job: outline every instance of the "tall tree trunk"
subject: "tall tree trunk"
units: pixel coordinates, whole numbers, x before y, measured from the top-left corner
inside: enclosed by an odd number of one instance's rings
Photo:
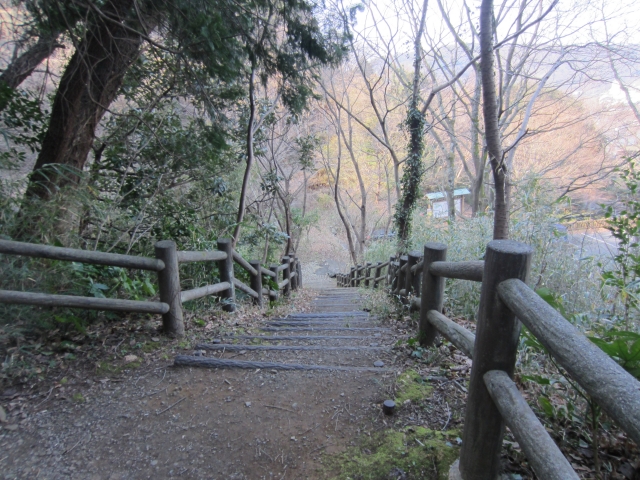
[[[474,177],[472,180],[472,203],[471,205],[473,217],[477,216],[480,209],[480,202],[483,192],[485,166],[486,160],[481,151],[480,138],[480,118],[479,114],[482,91],[482,84],[481,73],[475,67],[475,78],[476,78],[474,95],[472,101],[470,129],[472,159],[474,167]]]
[[[255,64],[252,64],[249,82],[249,117],[246,138],[246,146],[247,160],[240,195],[238,210],[236,220],[236,224],[233,235],[233,246],[235,247],[239,239],[241,228],[241,224],[244,218],[246,203],[246,194],[250,177],[251,168],[254,160],[254,125],[256,113],[255,96]]]
[[[339,186],[341,166],[341,156],[342,144],[340,140],[340,135],[339,130],[337,127],[338,139],[338,150],[336,171],[333,190],[335,203],[337,211],[345,229],[347,237],[349,252],[354,265],[357,265],[357,255],[351,231],[350,223],[347,219],[345,214],[342,209],[339,193]],[[338,117],[338,123],[340,120]]]
[[[448,211],[448,217],[450,221],[455,221],[456,212],[455,207],[455,155],[452,149],[447,156],[447,173],[446,196]]]
[[[53,103],[49,125],[25,195],[26,200],[36,199],[49,200],[60,188],[78,183],[94,139],[96,127],[117,95],[126,71],[139,55],[142,36],[122,25],[133,10],[134,0],[110,0],[103,9],[105,18],[96,19],[89,27],[85,38],[80,42],[61,79]]]
[[[480,18],[481,71],[483,95],[483,108],[485,127],[485,138],[494,180],[494,239],[508,239],[508,210],[506,193],[507,173],[501,143],[498,119],[498,106],[494,73],[493,30],[493,0],[482,0]]]
[[[408,124],[410,135],[409,152],[406,162],[402,182],[402,197],[398,202],[395,215],[396,225],[398,236],[398,248],[400,252],[406,252],[409,248],[411,225],[411,218],[417,199],[418,190],[423,171],[422,157],[423,151],[423,141],[424,115],[418,107],[420,78],[422,55],[421,41],[425,25],[428,0],[424,0],[421,16],[421,21],[414,40],[414,71],[413,88],[408,117]]]
[[[358,209],[360,213],[360,229],[354,229],[357,242],[357,257],[361,258],[364,253],[366,238],[367,206],[367,192],[365,183],[357,160],[355,154],[353,139],[353,129],[351,121],[351,116],[347,116],[347,121],[348,137],[345,133],[341,124],[337,125],[342,136],[352,164],[355,170],[361,197]]]

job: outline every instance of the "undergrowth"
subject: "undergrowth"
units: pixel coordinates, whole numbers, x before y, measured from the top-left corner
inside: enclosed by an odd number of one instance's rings
[[[327,458],[326,465],[329,471],[329,478],[344,480],[386,480],[391,478],[414,479],[447,479],[450,466],[459,455],[459,449],[455,446],[455,438],[459,436],[457,431],[437,431],[417,426],[410,426],[399,430],[387,430],[375,433],[368,437],[363,438],[360,445],[350,448],[345,452],[337,456]]]

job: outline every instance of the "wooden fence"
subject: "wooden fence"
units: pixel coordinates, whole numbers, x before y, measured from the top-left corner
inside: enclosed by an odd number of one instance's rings
[[[155,245],[155,258],[108,253],[0,240],[0,254],[17,255],[154,271],[158,273],[159,301],[141,301],[48,294],[16,291],[0,290],[0,303],[20,304],[55,307],[63,307],[162,314],[164,332],[173,335],[184,335],[184,328],[182,303],[216,293],[222,299],[224,311],[235,311],[235,289],[241,290],[251,297],[255,305],[263,306],[263,295],[276,300],[281,289],[285,296],[302,285],[301,264],[295,256],[284,256],[280,264],[273,264],[266,268],[257,261],[248,262],[234,250],[230,239],[218,239],[216,251],[178,251],[175,242],[168,240],[159,241]],[[181,292],[179,266],[183,263],[200,262],[217,262],[220,282]],[[250,285],[246,285],[234,276],[234,263],[249,273]],[[270,277],[277,286],[277,290],[263,287],[263,276]]]
[[[465,480],[495,480],[500,472],[500,457],[505,424],[509,427],[539,478],[563,480],[579,478],[522,396],[512,379],[514,371],[521,323],[525,325],[555,359],[568,373],[636,443],[640,446],[640,383],[593,343],[526,285],[532,251],[527,245],[509,240],[496,240],[488,244],[484,261],[446,262],[446,244],[426,243],[423,252],[412,252],[405,256],[393,257],[387,262],[354,266],[349,273],[337,275],[338,287],[384,287],[420,313],[418,338],[423,346],[432,345],[437,334],[441,334],[473,360],[470,378],[460,459],[452,468],[449,478],[461,478]],[[445,278],[482,282],[480,302],[475,335],[442,314]]]

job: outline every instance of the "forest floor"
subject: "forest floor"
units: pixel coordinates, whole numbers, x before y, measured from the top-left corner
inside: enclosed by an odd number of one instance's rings
[[[423,350],[412,341],[417,325],[411,314],[391,314],[385,293],[362,293],[350,288],[352,306],[333,289],[336,281],[325,276],[332,262],[306,262],[303,273],[305,288],[294,293],[291,299],[262,311],[245,305],[233,314],[187,314],[184,339],[168,339],[158,333],[160,320],[139,318],[93,325],[83,334],[67,336],[52,332],[48,339],[24,337],[18,346],[0,345],[4,357],[13,360],[0,386],[0,479],[132,479],[155,478],[224,479],[445,479],[448,465],[458,456],[471,361],[446,343]],[[176,354],[192,355],[196,344],[236,335],[259,335],[266,322],[295,313],[317,311],[319,303],[327,311],[372,309],[371,327],[389,329],[384,333],[371,333],[357,345],[387,347],[376,352],[326,351],[261,352],[237,351],[207,352],[213,358],[310,364],[371,367],[376,360],[383,360],[385,368],[378,371],[284,371],[268,368],[238,369],[202,369],[172,366]],[[519,446],[507,431],[502,459],[510,479],[534,478]],[[593,478],[590,449],[578,448],[570,451],[571,462],[583,478]],[[628,461],[607,478],[636,478],[636,468]],[[394,416],[384,416],[381,403],[393,398],[397,406]],[[457,322],[474,332],[474,322],[456,318]],[[332,339],[315,345],[336,345]],[[345,326],[357,326],[355,322],[345,319]]]
[[[74,355],[64,357],[36,379],[17,376],[0,393],[0,478],[89,479],[188,478],[242,479],[329,478],[356,467],[343,465],[356,445],[396,423],[401,427],[430,423],[413,414],[410,398],[395,417],[384,417],[380,403],[398,393],[397,380],[405,369],[406,352],[393,345],[407,339],[412,327],[402,322],[388,326],[393,330],[383,338],[386,351],[360,356],[352,352],[286,352],[283,361],[312,364],[371,366],[379,358],[391,369],[379,372],[201,369],[172,366],[175,354],[192,354],[195,343],[231,334],[255,334],[266,319],[280,317],[287,313],[309,311],[320,288],[336,286],[325,274],[327,264],[307,264],[304,274],[306,288],[294,294],[290,305],[282,305],[264,313],[248,307],[233,315],[187,317],[188,335],[182,340],[165,339],[157,332],[158,322],[129,321],[62,341],[74,342]],[[433,411],[432,427],[456,428],[460,410],[451,399]],[[269,353],[223,352],[214,357],[275,361]],[[31,373],[51,361],[50,355],[20,355],[21,362],[33,362]],[[449,449],[457,451],[456,434],[446,440]],[[457,389],[449,384],[448,388],[455,398]],[[401,468],[396,478],[407,478]]]

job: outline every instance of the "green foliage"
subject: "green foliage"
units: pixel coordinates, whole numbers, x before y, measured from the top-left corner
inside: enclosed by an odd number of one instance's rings
[[[634,332],[626,331],[608,331],[602,338],[594,337],[589,337],[591,341],[599,347],[626,370],[636,378],[640,380],[640,335]]]
[[[28,154],[32,154],[38,150],[44,134],[44,123],[48,113],[42,106],[41,100],[31,93],[12,89],[3,83],[0,83],[0,138],[0,169],[7,170],[15,170],[23,164]],[[0,230],[12,217],[11,211],[15,209],[16,191],[19,186],[4,174],[0,180]]]
[[[620,177],[625,188],[622,198],[622,208],[617,214],[612,205],[606,207],[607,228],[617,240],[618,247],[614,259],[613,268],[605,270],[602,274],[603,285],[613,287],[622,301],[624,309],[623,320],[629,328],[632,315],[640,313],[640,206],[638,195],[640,191],[640,169],[634,160],[629,160],[627,166],[619,170]]]

